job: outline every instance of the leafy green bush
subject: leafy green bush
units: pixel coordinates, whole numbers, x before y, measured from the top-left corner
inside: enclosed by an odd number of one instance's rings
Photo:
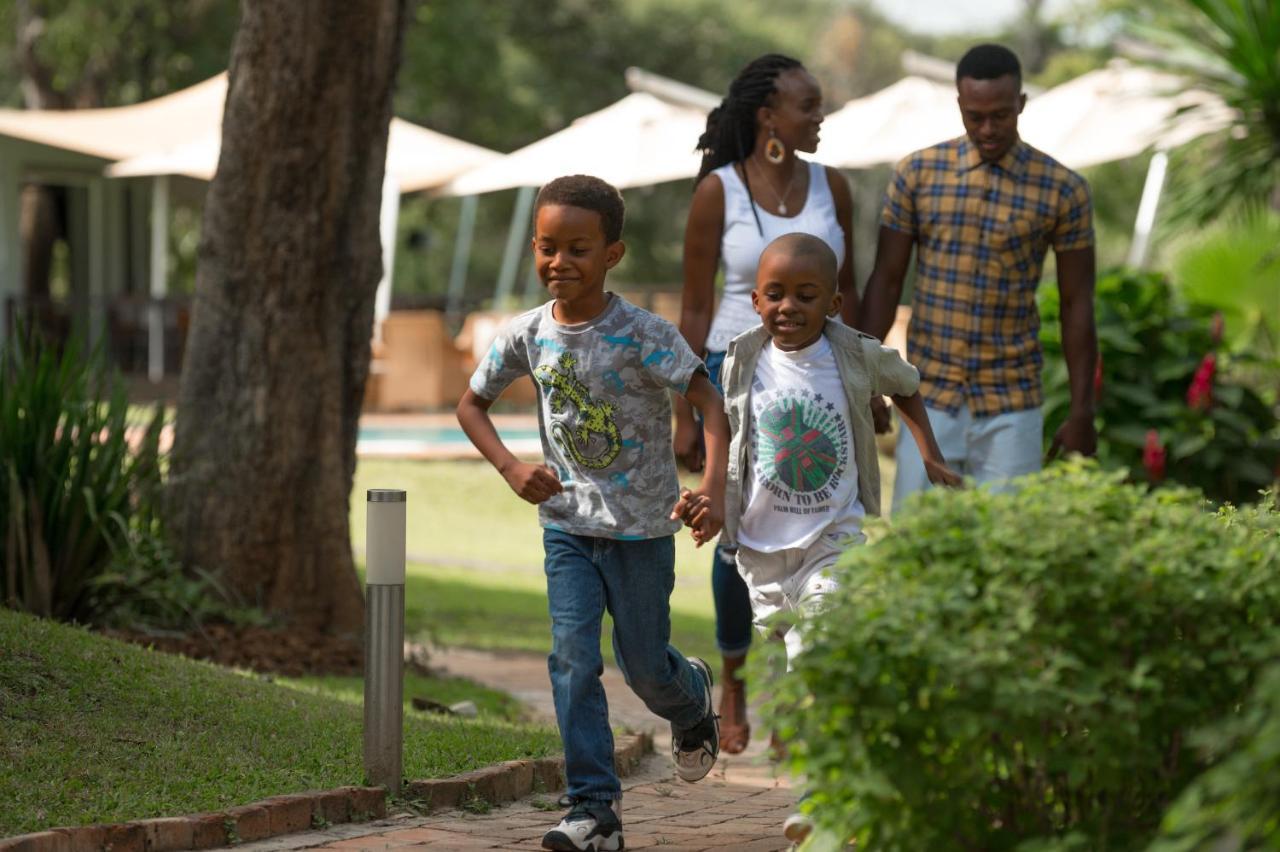
[[[11,335],[0,350],[0,550],[3,554],[3,602],[12,608],[63,620],[117,624],[138,621],[167,626],[183,624],[226,605],[207,576],[185,577],[165,541],[159,511],[163,459],[159,449],[164,409],[157,407],[147,426],[131,429],[123,388],[104,365],[99,352],[86,356],[73,344],[58,352],[34,337]]]
[[[1267,670],[1240,715],[1231,717],[1193,740],[1212,755],[1226,755],[1220,764],[1209,770],[1186,790],[1166,815],[1161,835],[1150,848],[1150,852],[1191,852],[1202,849],[1280,849],[1280,664]]]
[[[1250,514],[1208,512],[1199,495],[1185,487],[1152,490],[1072,460],[1026,480],[1018,493],[928,491],[914,498],[889,526],[872,526],[879,541],[846,554],[824,612],[803,621],[808,648],[778,685],[767,711],[790,746],[792,768],[807,778],[813,815],[827,837],[854,838],[866,850],[1137,849],[1152,838],[1165,808],[1206,765],[1187,737],[1239,706],[1262,668],[1280,652],[1280,543],[1274,506]]]
[[[1096,309],[1101,368],[1097,380],[1098,459],[1108,468],[1124,467],[1156,484],[1166,479],[1202,489],[1211,499],[1238,502],[1252,500],[1275,480],[1280,462],[1280,433],[1273,410],[1254,389],[1235,378],[1240,368],[1254,365],[1249,355],[1220,353],[1213,309],[1180,303],[1162,275],[1119,272],[1101,276],[1097,286]],[[1062,353],[1056,285],[1040,290],[1041,336],[1045,353],[1044,380],[1046,435],[1053,435],[1069,408],[1069,384]]]

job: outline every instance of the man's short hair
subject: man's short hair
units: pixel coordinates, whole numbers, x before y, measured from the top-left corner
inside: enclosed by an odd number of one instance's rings
[[[557,178],[544,185],[536,196],[535,211],[547,205],[566,205],[593,211],[600,216],[606,244],[612,244],[621,239],[625,216],[625,204],[619,191],[609,183],[597,177],[586,175],[571,175]]]
[[[990,80],[1011,74],[1021,82],[1021,67],[1017,57],[1010,49],[998,44],[989,43],[976,45],[967,51],[956,66],[956,80],[957,86],[964,77],[981,80]]]
[[[835,253],[824,240],[811,234],[800,232],[791,232],[778,237],[767,245],[762,254],[775,253],[783,253],[789,257],[802,258],[816,258],[834,293],[837,289],[838,261]]]

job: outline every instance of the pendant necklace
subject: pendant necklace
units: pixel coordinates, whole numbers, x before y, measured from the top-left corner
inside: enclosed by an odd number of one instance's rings
[[[769,188],[777,203],[779,215],[786,216],[788,212],[786,201],[794,187],[798,172],[798,166],[793,164],[791,177],[784,191],[780,196],[763,171],[760,171],[760,175],[763,181]]]

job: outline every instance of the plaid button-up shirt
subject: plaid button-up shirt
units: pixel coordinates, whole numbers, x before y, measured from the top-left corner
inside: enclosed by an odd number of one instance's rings
[[[1021,140],[996,163],[986,164],[966,136],[916,152],[899,163],[887,189],[881,224],[914,236],[917,247],[917,275],[908,340],[908,358],[921,372],[921,394],[930,406],[954,414],[967,404],[974,416],[988,416],[1034,408],[1042,403],[1040,372],[1042,360],[1036,292],[1048,246],[1060,252],[1089,248],[1094,244],[1091,199],[1086,180]]]

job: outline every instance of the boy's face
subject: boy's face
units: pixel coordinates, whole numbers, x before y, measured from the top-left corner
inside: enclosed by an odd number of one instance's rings
[[[572,304],[603,297],[603,286],[607,270],[615,266],[622,258],[625,248],[621,240],[607,245],[600,214],[594,211],[569,205],[547,204],[536,211],[533,247],[537,274],[551,296],[563,303]]]
[[[821,336],[827,316],[834,316],[839,310],[841,299],[829,270],[818,257],[811,255],[796,255],[783,251],[766,251],[759,261],[756,286],[752,293],[752,302],[775,346],[788,351],[801,349],[813,343]]]

